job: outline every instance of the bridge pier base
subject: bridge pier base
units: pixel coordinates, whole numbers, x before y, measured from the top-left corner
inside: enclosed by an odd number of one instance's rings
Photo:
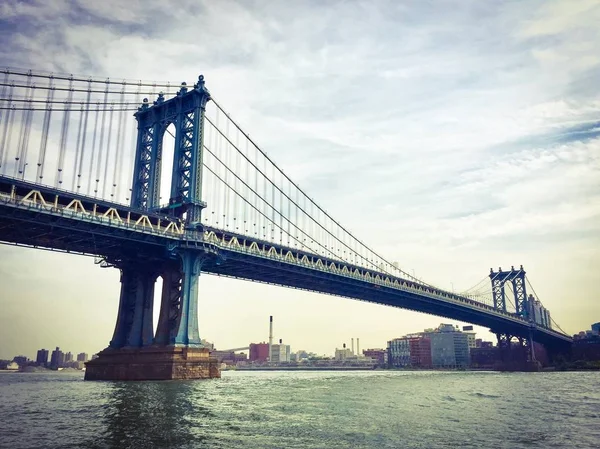
[[[210,356],[209,349],[202,347],[198,329],[198,279],[204,256],[182,250],[175,259],[166,260],[160,267],[120,262],[121,276],[121,289],[119,310],[114,333],[108,348],[100,352],[96,358],[86,363],[85,380],[160,380],[220,378],[219,365],[216,358]],[[152,320],[154,285],[159,274],[163,276],[163,284],[159,322],[155,337],[152,330]]]
[[[526,372],[539,371],[541,367],[540,363],[535,360],[535,356],[533,352],[532,340],[517,337],[517,342],[512,341],[515,337],[509,334],[501,333],[497,333],[498,347],[498,357],[495,369],[499,371],[517,371]]]
[[[194,348],[183,346],[163,346],[153,345],[148,347],[136,348],[108,348],[100,352],[97,358],[86,363],[85,380],[107,380],[130,381],[155,380],[198,379],[220,378],[220,372],[218,363],[215,357],[210,356],[208,348]]]

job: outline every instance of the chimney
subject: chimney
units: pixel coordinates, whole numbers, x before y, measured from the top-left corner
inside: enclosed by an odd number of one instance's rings
[[[269,363],[271,363],[272,359],[272,354],[273,334],[273,316],[270,316],[269,333]]]
[[[346,345],[344,342],[343,344],[343,349],[347,348],[346,347]]]
[[[351,352],[353,356],[354,354],[354,338],[351,338]]]
[[[279,339],[279,344],[282,344],[282,339]]]
[[[357,351],[357,355],[360,356],[360,349],[359,342],[359,338],[357,337],[356,341]]]

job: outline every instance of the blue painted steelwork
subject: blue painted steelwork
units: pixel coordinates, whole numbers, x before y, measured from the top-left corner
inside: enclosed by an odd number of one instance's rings
[[[149,346],[153,343],[153,322],[152,318],[153,308],[154,287],[158,274],[155,267],[149,266],[140,266],[134,262],[120,263],[121,275],[121,287],[120,300],[116,324],[113,337],[109,344],[112,348]]]
[[[520,269],[516,270],[513,265],[510,271],[502,271],[501,267],[497,273],[490,269],[490,277],[492,285],[492,292],[495,309],[506,311],[505,282],[512,282],[515,304],[515,314],[528,320],[530,317],[530,309],[528,302],[526,291],[525,278],[526,273],[521,264]]]
[[[198,279],[200,275],[202,264],[206,259],[206,255],[196,251],[176,248],[171,253],[171,260],[162,272],[163,286],[161,301],[161,307],[156,335],[154,339],[155,344],[164,345],[200,345],[200,339],[198,321]]]
[[[169,205],[171,214],[185,219],[188,228],[199,226],[201,219],[201,212],[205,205],[202,199],[203,123],[206,104],[210,99],[210,94],[205,86],[204,77],[200,76],[197,83],[189,90],[184,82],[176,97],[166,100],[161,93],[151,106],[146,98],[135,116],[138,122],[138,134],[132,191],[131,207],[153,210],[159,207],[160,193],[160,178],[162,159],[162,141],[167,128],[171,123],[175,124],[176,132]]]

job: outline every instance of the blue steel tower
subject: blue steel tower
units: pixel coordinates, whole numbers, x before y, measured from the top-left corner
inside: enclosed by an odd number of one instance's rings
[[[201,211],[206,205],[202,200],[202,187],[203,121],[206,105],[210,98],[210,94],[205,86],[204,77],[201,75],[191,91],[184,83],[174,99],[165,100],[162,92],[151,106],[146,99],[135,115],[138,123],[138,132],[131,200],[131,208],[150,210],[159,209],[160,191],[160,182],[162,163],[162,145],[164,134],[170,124],[174,124],[176,130],[169,205],[174,214],[180,218],[184,218],[188,228],[192,228],[201,223]]]
[[[191,90],[184,83],[174,98],[166,100],[161,92],[151,106],[146,98],[135,114],[138,125],[138,131],[131,199],[131,208],[147,211],[158,211],[160,207],[160,182],[162,167],[162,145],[164,134],[171,123],[175,126],[175,143],[169,205],[160,210],[180,219],[188,232],[201,231],[201,213],[206,204],[202,201],[203,123],[206,104],[211,98],[201,75]],[[131,260],[123,260],[113,264],[121,270],[121,293],[118,318],[113,337],[110,343],[111,348],[178,345],[191,346],[200,345],[198,322],[198,279],[206,254],[195,249],[186,249],[179,245],[173,245],[165,249],[165,260],[160,263],[146,263],[132,255]],[[156,335],[153,335],[152,320],[154,285],[159,275],[163,278],[160,315]]]

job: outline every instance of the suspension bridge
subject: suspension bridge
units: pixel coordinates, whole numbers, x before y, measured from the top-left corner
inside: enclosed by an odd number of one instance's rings
[[[117,267],[121,273],[121,290],[115,330],[107,349],[87,367],[86,379],[205,377],[219,376],[217,367],[201,345],[198,324],[198,279],[200,272],[340,296],[427,313],[487,327],[498,335],[499,344],[510,345],[511,339],[540,342],[550,348],[564,348],[572,339],[555,323],[529,283],[523,267],[494,271],[465,293],[448,292],[413,277],[375,251],[327,213],[275,164],[209,93],[202,76],[192,83],[161,83],[55,74],[29,70],[4,69],[0,74],[0,239],[2,243],[94,256],[101,267]],[[152,321],[154,285],[160,275],[163,280],[158,326],[154,333]]]

